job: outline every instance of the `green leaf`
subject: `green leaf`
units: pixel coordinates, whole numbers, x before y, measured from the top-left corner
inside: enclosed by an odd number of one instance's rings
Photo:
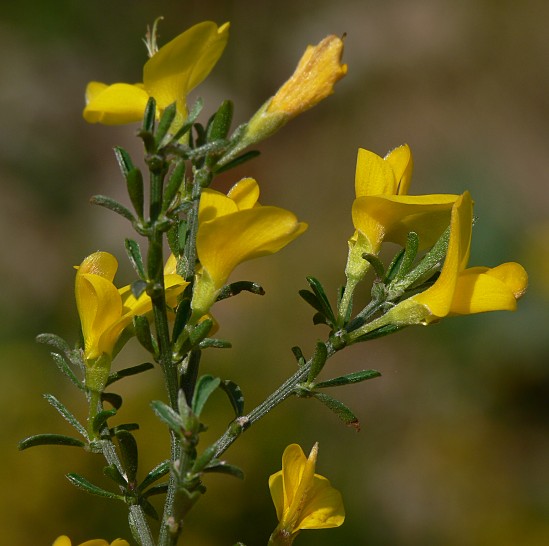
[[[28,448],[40,445],[61,445],[77,447],[84,447],[87,445],[80,440],[72,437],[58,434],[38,434],[26,438],[19,442],[18,449],[22,451]]]
[[[189,340],[191,348],[197,345],[205,338],[212,328],[214,322],[210,319],[205,319],[195,326],[189,335]]]
[[[138,168],[134,167],[126,174],[126,181],[128,194],[138,218],[142,219],[144,210],[144,189],[143,176],[141,170]]]
[[[388,335],[392,334],[404,328],[406,326],[400,326],[388,324],[365,334],[357,338],[352,340],[353,344],[379,338]]]
[[[71,483],[80,489],[92,494],[103,497],[125,501],[123,496],[107,491],[95,485],[94,485],[83,477],[75,473],[70,473],[66,475],[66,476]]]
[[[116,146],[114,149],[115,156],[118,163],[120,169],[124,177],[128,176],[127,175],[134,167],[133,163],[130,156],[127,151],[120,147]]]
[[[172,142],[176,142],[180,140],[192,127],[203,107],[203,100],[199,97],[194,104],[189,113],[187,119],[183,125],[175,134],[172,139]]]
[[[174,340],[177,340],[183,332],[186,325],[190,317],[192,312],[191,305],[191,299],[185,298],[180,301],[175,314],[175,318],[172,335]]]
[[[352,411],[344,404],[340,401],[330,396],[323,393],[313,393],[313,396],[324,404],[344,422],[348,426],[353,427],[356,431],[360,431],[360,424],[358,419]]]
[[[202,471],[205,473],[220,473],[230,475],[235,477],[239,479],[244,479],[244,472],[239,468],[233,465],[229,464],[224,461],[220,461],[215,459]]]
[[[107,381],[106,386],[108,386],[117,381],[123,378],[138,374],[149,370],[155,367],[152,363],[144,363],[142,364],[120,370],[116,372],[111,373]]]
[[[166,107],[163,112],[159,122],[158,127],[155,134],[155,144],[157,148],[159,147],[169,130],[176,115],[176,103],[174,102]]]
[[[169,207],[180,189],[184,179],[186,170],[186,162],[181,160],[175,162],[175,166],[169,178],[163,195],[162,210],[166,211]]]
[[[136,336],[140,344],[149,352],[156,357],[158,354],[158,348],[155,340],[152,335],[150,326],[149,321],[145,316],[134,316],[133,321]]]
[[[169,460],[165,460],[152,469],[147,475],[138,487],[138,491],[143,491],[146,489],[156,481],[164,476],[169,473],[171,467],[170,464],[171,464]]]
[[[138,466],[138,450],[136,440],[130,432],[123,430],[118,430],[115,435],[117,439],[120,450],[122,465],[127,475],[129,484],[135,482]]]
[[[355,372],[317,383],[315,384],[315,388],[323,388],[339,386],[361,382],[367,380],[381,376],[381,373],[375,370],[364,370]]]
[[[108,402],[114,409],[119,410],[122,405],[123,401],[122,397],[116,393],[108,392],[101,392],[101,402]]]
[[[306,360],[304,356],[300,347],[297,346],[293,346],[291,350],[295,357],[299,366],[302,366],[306,364]]]
[[[54,396],[50,394],[43,394],[44,398],[60,413],[62,417],[66,419],[84,438],[88,439],[88,435],[86,430],[69,410]]]
[[[221,103],[219,108],[213,117],[211,122],[208,127],[207,134],[208,141],[214,141],[226,138],[229,132],[232,121],[234,107],[232,101],[226,100]]]
[[[75,386],[81,390],[84,390],[85,388],[83,384],[76,376],[69,366],[65,357],[58,353],[52,352],[50,353],[52,358],[60,371],[69,378],[69,379]]]
[[[62,338],[54,334],[48,333],[43,333],[36,336],[36,340],[37,342],[50,345],[63,353],[71,352],[71,349],[66,341]]]
[[[325,292],[323,285],[315,277],[309,276],[306,279],[314,294],[319,304],[320,308],[316,309],[323,314],[326,318],[329,324],[334,324],[336,320],[335,316]]]
[[[257,150],[251,150],[239,156],[225,164],[214,168],[213,172],[217,175],[234,168],[260,155],[260,152]]]
[[[397,274],[400,269],[405,253],[405,249],[401,249],[395,256],[388,267],[385,276],[385,282],[391,282]]]
[[[240,292],[245,291],[258,295],[264,295],[265,291],[262,286],[257,283],[249,281],[238,281],[224,286],[219,293],[216,301],[220,301],[224,299],[238,295]]]
[[[413,232],[408,233],[406,245],[404,251],[404,255],[400,263],[400,266],[394,278],[395,281],[404,278],[410,271],[416,258],[419,246],[419,238],[416,232]]]
[[[322,342],[318,341],[316,345],[315,353],[314,353],[308,375],[308,382],[310,383],[314,381],[314,380],[322,370],[327,360],[327,356],[328,354],[326,345]]]
[[[204,338],[198,345],[199,349],[214,348],[223,349],[232,348],[231,342],[217,338]]]
[[[191,407],[193,412],[196,416],[200,416],[204,406],[211,394],[220,386],[221,382],[220,378],[209,375],[205,375],[200,377],[197,383],[194,394]]]
[[[139,504],[145,513],[147,515],[153,519],[157,521],[159,520],[159,516],[156,510],[152,504],[145,498],[140,498],[139,500]]]
[[[132,239],[126,238],[125,241],[125,246],[128,257],[137,274],[141,280],[146,281],[147,277],[145,271],[144,265],[140,248],[138,243]]]
[[[103,474],[107,477],[112,480],[118,485],[124,488],[127,488],[128,484],[127,480],[122,475],[114,464],[103,467]]]
[[[116,436],[117,433],[122,430],[129,431],[139,430],[139,424],[135,423],[127,423],[125,424],[121,424],[116,426],[109,429],[112,436]]]
[[[154,98],[150,97],[148,101],[145,109],[142,128],[142,132],[153,133],[155,128],[156,114],[156,102]]]
[[[174,431],[179,437],[184,429],[184,424],[182,419],[180,415],[162,401],[156,401],[151,401],[151,406],[154,412],[160,420],[167,424],[169,428]]]
[[[226,393],[233,408],[236,417],[242,416],[244,412],[244,397],[241,389],[238,384],[230,380],[223,380],[220,384],[221,389]]]
[[[383,263],[377,255],[369,253],[364,253],[362,256],[363,259],[369,262],[372,266],[378,279],[383,279],[385,276],[385,269]]]
[[[115,200],[109,197],[101,195],[95,195],[90,199],[90,203],[106,208],[125,218],[131,222],[134,223],[136,219],[133,215],[130,210]]]
[[[98,413],[94,418],[92,426],[94,432],[99,433],[106,425],[108,418],[112,417],[116,415],[117,411],[115,408],[110,410],[103,410]]]
[[[146,491],[142,494],[142,498],[147,498],[154,495],[163,494],[167,492],[168,488],[168,482],[164,482],[151,487]]]

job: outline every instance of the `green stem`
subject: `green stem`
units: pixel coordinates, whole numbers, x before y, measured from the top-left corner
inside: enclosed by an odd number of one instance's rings
[[[239,417],[231,423],[226,431],[217,441],[216,459],[220,457],[241,434],[270,411],[294,393],[297,385],[307,379],[314,358],[311,358],[302,366],[273,393],[248,414],[244,416]],[[336,349],[330,341],[326,341],[327,353],[327,359],[332,356],[340,349]]]

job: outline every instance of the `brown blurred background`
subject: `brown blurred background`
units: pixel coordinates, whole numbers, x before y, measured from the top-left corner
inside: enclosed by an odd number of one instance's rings
[[[30,1],[5,3],[0,16],[1,209],[0,376],[2,498],[0,508],[3,543],[18,546],[50,545],[57,534],[68,533],[76,543],[95,537],[130,539],[123,506],[78,492],[63,476],[73,470],[106,487],[99,458],[68,448],[40,447],[21,453],[15,448],[19,438],[41,432],[73,433],[40,394],[53,393],[81,418],[86,414],[82,399],[56,369],[45,348],[32,341],[39,332],[54,332],[73,342],[77,339],[72,266],[99,248],[119,256],[121,285],[133,280],[122,249],[128,226],[108,212],[88,205],[88,197],[101,192],[125,200],[111,147],[121,145],[140,157],[133,127],[88,126],[81,118],[85,85],[89,80],[139,82],[146,51],[140,41],[146,26],[161,14],[161,44],[199,20],[231,21],[231,40],[211,78],[198,91],[210,113],[226,96],[235,99],[235,124],[244,121],[289,76],[304,47],[330,33],[347,34],[345,58],[350,71],[329,99],[263,144],[261,158],[222,179],[217,187],[226,188],[241,176],[254,175],[262,184],[262,202],[290,208],[311,225],[308,233],[277,256],[243,265],[233,278],[259,280],[268,292],[262,299],[246,294],[218,305],[219,335],[233,341],[233,350],[206,353],[204,370],[241,383],[249,410],[295,369],[290,347],[299,344],[308,355],[324,331],[311,325],[311,312],[297,294],[310,273],[323,280],[332,297],[343,278],[357,147],[364,147],[381,154],[406,141],[413,149],[416,167],[411,193],[457,193],[470,189],[476,202],[472,265],[492,265],[511,260],[521,261],[530,273],[530,289],[515,312],[452,319],[428,328],[419,327],[345,351],[330,362],[325,377],[363,368],[379,368],[384,377],[334,392],[357,412],[363,427],[357,435],[315,401],[292,399],[248,432],[225,455],[247,472],[244,483],[218,475],[207,478],[209,493],[189,517],[184,544],[196,546],[233,545],[238,539],[250,546],[264,544],[276,522],[267,487],[268,474],[278,470],[284,446],[297,441],[308,451],[314,441],[320,441],[319,471],[344,493],[348,519],[340,530],[302,532],[299,545],[446,546],[541,546],[549,544],[549,338],[547,334],[549,288],[548,149],[549,139],[549,4],[542,0],[425,0],[183,1]],[[140,420],[141,475],[165,457],[165,432],[150,413],[147,400],[163,397],[159,373],[150,372],[115,389],[125,395],[120,421]],[[212,439],[222,431],[232,412],[220,393],[206,413]],[[134,344],[127,347],[115,365],[124,367],[146,358]]]

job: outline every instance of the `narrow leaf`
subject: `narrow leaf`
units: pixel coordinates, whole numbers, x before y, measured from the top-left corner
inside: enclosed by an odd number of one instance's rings
[[[132,239],[126,238],[125,241],[125,246],[129,259],[137,274],[141,280],[146,281],[147,279],[146,275],[143,261],[141,251],[138,243]]]
[[[176,142],[182,138],[192,127],[203,107],[203,100],[199,97],[191,109],[188,115],[187,119],[183,125],[175,134],[172,139],[173,142]]]
[[[154,98],[150,97],[147,103],[144,115],[142,128],[142,132],[153,133],[155,128],[156,110],[156,102]]]
[[[168,209],[180,189],[184,179],[186,170],[186,161],[178,160],[170,176],[164,192],[163,199],[162,208],[164,211]]]
[[[120,203],[113,199],[109,197],[101,195],[95,195],[90,199],[90,203],[106,208],[120,215],[125,218],[131,222],[135,222],[135,218],[129,209],[128,209]]]
[[[160,401],[152,401],[151,406],[154,412],[160,420],[167,424],[170,429],[174,431],[177,435],[181,435],[184,428],[184,424],[182,419],[180,415],[167,405]]]
[[[217,301],[220,301],[224,299],[238,295],[240,292],[245,291],[258,295],[264,295],[265,291],[262,286],[257,283],[249,281],[238,281],[224,286],[221,290],[217,298]]]
[[[128,176],[127,175],[134,167],[133,163],[130,156],[127,151],[122,148],[117,146],[114,149],[115,156],[121,171],[124,177]]]
[[[126,181],[128,193],[129,196],[138,218],[143,219],[144,203],[144,189],[143,176],[140,169],[134,167],[126,174]]]
[[[220,384],[221,389],[226,393],[233,408],[236,417],[242,416],[244,412],[244,397],[241,389],[238,384],[230,380],[223,380]]]
[[[124,488],[127,488],[128,484],[127,480],[122,475],[114,464],[103,467],[103,474],[112,480],[118,485]]]
[[[216,175],[234,168],[260,155],[260,152],[257,150],[251,150],[239,156],[225,164],[218,167],[214,168],[214,172]]]
[[[123,430],[117,430],[116,436],[120,450],[122,462],[122,465],[126,473],[129,483],[135,482],[138,466],[138,450],[136,440],[130,432]]]
[[[123,400],[121,396],[115,393],[109,392],[105,392],[101,393],[101,398],[102,402],[108,402],[114,409],[119,410],[123,402]]]
[[[158,353],[158,348],[154,339],[152,335],[150,326],[149,321],[145,316],[135,316],[133,320],[134,327],[136,336],[140,344],[149,352],[155,357]]]
[[[198,346],[200,349],[211,348],[219,348],[223,349],[232,347],[232,345],[229,341],[215,338],[205,338],[200,342]]]
[[[203,375],[198,381],[195,390],[192,403],[192,411],[196,416],[200,416],[204,406],[211,394],[219,387],[221,382],[220,378],[214,377],[210,375]]]
[[[145,498],[140,498],[139,500],[139,504],[145,513],[147,515],[153,519],[157,521],[159,520],[159,516],[156,510],[152,504]]]
[[[92,494],[99,496],[113,499],[124,500],[123,496],[107,491],[95,485],[94,485],[83,477],[75,473],[70,473],[66,475],[66,476],[71,483],[80,489]]]
[[[61,445],[77,447],[85,447],[86,444],[80,440],[72,437],[58,434],[38,434],[26,438],[18,443],[18,449],[22,451],[28,448],[40,445]]]
[[[175,117],[176,113],[176,103],[174,102],[165,108],[160,119],[155,135],[155,142],[157,148],[161,143],[168,132]]]
[[[314,397],[324,404],[333,412],[348,426],[353,427],[356,431],[360,431],[360,424],[358,419],[352,411],[344,404],[340,401],[330,396],[323,393],[313,393]]]
[[[152,363],[144,363],[139,365],[123,369],[116,372],[111,373],[108,380],[106,384],[107,386],[123,378],[141,373],[149,370],[155,367]]]
[[[69,366],[65,357],[58,353],[51,352],[51,355],[55,363],[60,371],[69,378],[69,379],[75,386],[81,390],[84,390],[84,385],[76,376]]]
[[[110,410],[103,410],[98,413],[95,417],[93,421],[92,426],[94,432],[99,433],[105,426],[107,422],[108,418],[112,417],[112,416],[116,415],[117,411],[115,408]]]
[[[190,317],[192,312],[191,305],[191,300],[187,298],[182,299],[178,306],[176,311],[174,324],[173,329],[173,339],[176,341],[183,332],[186,325]]]
[[[169,473],[170,469],[170,460],[165,460],[159,464],[149,472],[145,478],[138,487],[139,491],[143,491],[152,484],[159,479]]]
[[[305,357],[304,356],[300,347],[296,346],[295,346],[291,349],[296,359],[299,366],[301,366],[305,365],[306,361]]]
[[[337,377],[332,379],[320,382],[315,384],[315,388],[322,388],[346,385],[360,382],[381,376],[381,373],[375,370],[364,370],[355,372],[342,376]]]
[[[315,352],[312,358],[311,366],[309,371],[308,378],[309,383],[313,382],[314,380],[322,370],[326,362],[327,358],[327,347],[322,341],[317,342]]]
[[[162,494],[166,493],[168,489],[168,484],[169,483],[165,482],[153,486],[151,487],[141,495],[143,496],[141,497],[146,498],[155,495]]]
[[[321,307],[318,311],[322,312],[331,324],[335,323],[335,316],[328,299],[326,296],[324,288],[320,281],[314,277],[308,276],[306,279],[317,298],[318,301]]]
[[[235,477],[239,479],[244,479],[244,472],[239,468],[233,465],[229,464],[224,461],[220,461],[215,459],[202,471],[205,473],[218,473],[227,474]]]
[[[44,398],[71,424],[84,438],[88,439],[88,435],[86,430],[69,410],[54,396],[50,394],[44,394]]]

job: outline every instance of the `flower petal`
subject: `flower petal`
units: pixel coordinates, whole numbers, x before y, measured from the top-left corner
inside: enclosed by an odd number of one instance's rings
[[[54,542],[52,546],[72,546],[71,541],[68,536],[63,535],[63,536],[58,537]]]
[[[383,195],[396,195],[398,187],[393,169],[390,163],[371,151],[359,148],[357,157],[355,177],[355,193],[357,198],[364,196]]]
[[[307,500],[303,507],[302,516],[298,523],[298,529],[317,529],[337,527],[341,525],[345,518],[345,512],[342,497],[339,491],[332,487],[329,480],[315,473],[312,485],[308,491]]]
[[[87,103],[84,109],[83,114],[84,119],[90,123],[102,123],[108,125],[115,125],[129,123],[139,121],[143,118],[143,115],[149,96],[140,83],[135,85],[123,83],[117,83],[108,86],[97,82],[91,82],[86,89],[86,95]]]
[[[174,102],[178,102],[178,109],[181,114],[186,115],[186,95],[206,78],[219,59],[227,43],[229,24],[227,23],[218,28],[216,24],[209,21],[205,21],[193,26],[160,48],[144,65],[143,76],[145,88],[148,94],[154,97],[159,108],[163,109]]]
[[[211,278],[217,289],[221,288],[234,268],[243,261],[277,252],[305,231],[308,225],[298,221],[294,214],[282,208],[265,206],[240,211],[234,214],[227,214],[212,221],[200,223],[197,238],[197,251],[200,262]]]
[[[259,198],[260,192],[259,186],[255,179],[251,178],[244,178],[235,184],[230,190],[227,195],[227,196],[236,203],[238,209],[241,210],[253,208],[256,205]]]
[[[385,156],[384,160],[390,164],[394,173],[398,185],[396,193],[398,195],[406,195],[411,181],[413,166],[413,161],[411,151],[408,145],[404,144],[392,150]]]

